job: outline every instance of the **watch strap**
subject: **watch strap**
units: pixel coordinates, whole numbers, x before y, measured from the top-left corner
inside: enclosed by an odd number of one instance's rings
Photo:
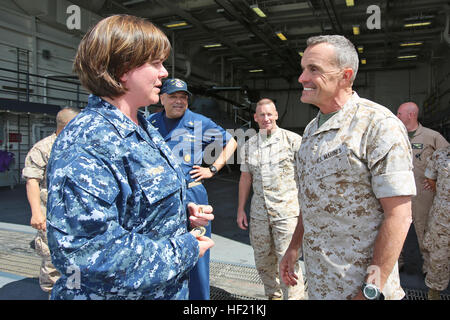
[[[209,170],[214,174],[215,174],[219,171],[217,169],[214,165],[210,165],[212,166],[209,166]]]

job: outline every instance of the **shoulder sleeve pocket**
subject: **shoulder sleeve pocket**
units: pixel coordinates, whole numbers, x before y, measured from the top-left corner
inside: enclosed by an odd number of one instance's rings
[[[71,170],[68,176],[76,186],[82,189],[86,192],[104,201],[109,204],[113,203],[119,192],[116,179],[110,170],[106,166],[95,159],[91,159],[80,155],[76,160],[72,162]]]

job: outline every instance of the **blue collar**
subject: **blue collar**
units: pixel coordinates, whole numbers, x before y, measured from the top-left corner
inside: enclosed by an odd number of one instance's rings
[[[90,109],[104,117],[118,132],[121,137],[124,138],[128,136],[132,133],[140,130],[139,126],[137,125],[117,108],[113,105],[97,96],[91,94],[88,99],[88,104],[86,108]],[[147,121],[142,114],[138,113],[138,120],[144,130],[150,133],[155,128],[150,128]]]

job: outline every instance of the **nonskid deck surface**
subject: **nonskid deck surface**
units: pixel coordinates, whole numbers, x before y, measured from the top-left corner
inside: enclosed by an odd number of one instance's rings
[[[38,281],[39,270],[41,259],[30,246],[34,238],[34,233],[20,225],[24,230],[18,230],[17,225],[0,224],[0,298],[5,300],[14,299],[47,299],[46,293],[41,292]],[[222,261],[211,259],[210,270],[211,300],[265,300],[263,285],[254,266],[238,263],[231,261],[226,261],[226,257],[222,257]],[[409,288],[404,288],[407,295],[406,300],[426,300],[426,290]],[[225,240],[213,235],[216,242],[216,246],[229,245]],[[441,294],[442,299],[450,300],[450,294]],[[236,248],[235,250],[248,250],[249,248]]]
[[[215,245],[211,250],[210,276],[211,294],[211,300],[265,300],[263,285],[255,268],[253,256],[253,250],[249,244],[248,231],[239,230],[236,224],[236,219],[239,173],[234,171],[219,173],[219,175],[205,182],[210,202],[214,207],[215,219],[212,226],[212,235]],[[31,214],[26,197],[25,186],[19,184],[12,190],[5,188],[0,188],[1,207],[0,212],[0,300],[18,299],[35,300],[41,299],[45,301],[49,297],[40,289],[38,278],[41,260],[31,246],[37,232],[28,225]],[[413,228],[408,235],[405,245],[405,259],[409,267],[400,273],[402,287],[405,291],[407,300],[426,300],[427,290],[418,267],[421,264]],[[440,296],[445,300],[450,300],[450,291],[448,287]]]

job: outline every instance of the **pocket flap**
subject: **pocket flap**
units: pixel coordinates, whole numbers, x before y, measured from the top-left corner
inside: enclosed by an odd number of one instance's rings
[[[171,170],[167,172],[170,167],[161,165],[146,169],[146,174],[141,174],[137,176],[138,182],[142,189],[142,190],[150,204],[155,203],[165,198],[179,190],[181,188],[181,184],[178,179],[176,174]]]

